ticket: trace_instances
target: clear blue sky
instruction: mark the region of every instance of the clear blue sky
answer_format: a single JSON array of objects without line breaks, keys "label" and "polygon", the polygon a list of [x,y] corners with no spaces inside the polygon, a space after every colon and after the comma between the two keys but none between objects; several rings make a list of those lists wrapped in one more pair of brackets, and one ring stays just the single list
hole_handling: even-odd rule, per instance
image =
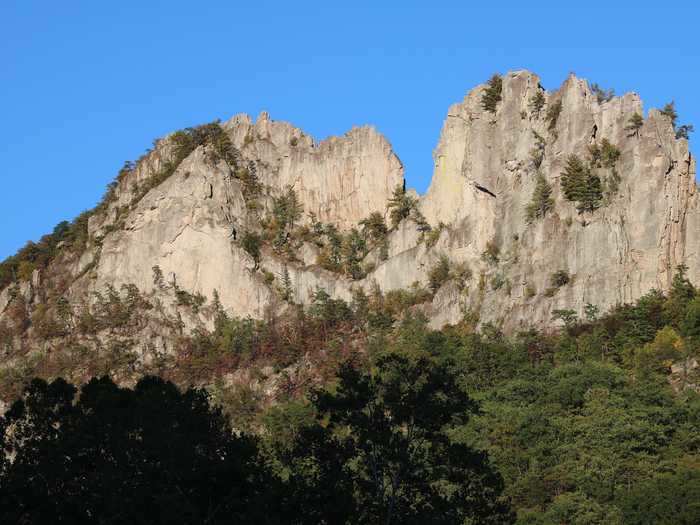
[{"label": "clear blue sky", "polygon": [[700,11],[696,2],[566,2],[463,2],[363,1],[341,2],[129,1],[102,2],[2,0],[0,12],[0,259],[97,202],[125,159],[136,159],[156,138],[176,129],[244,112],[254,115],[268,109],[273,119],[290,121],[318,139],[347,131],[354,124],[373,124],[388,137],[406,168],[407,184],[424,192],[432,174],[432,154],[448,106],[493,73],[526,68],[538,73],[547,89],[556,89],[570,71],[621,92],[638,91],[649,109],[675,98],[681,122],[695,123],[699,130],[691,139],[700,140],[700,67],[698,38]]}]

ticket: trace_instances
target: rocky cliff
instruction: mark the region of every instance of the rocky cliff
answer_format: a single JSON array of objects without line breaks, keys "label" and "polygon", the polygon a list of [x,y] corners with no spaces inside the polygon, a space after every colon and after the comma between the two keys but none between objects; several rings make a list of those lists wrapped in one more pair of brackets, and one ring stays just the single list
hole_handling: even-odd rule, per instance
[{"label": "rocky cliff", "polygon": [[[241,114],[218,126],[215,141],[192,143],[183,153],[177,133],[157,142],[155,149],[121,173],[105,202],[90,215],[82,243],[60,242],[49,262],[0,292],[0,321],[12,323],[13,303],[21,299],[29,319],[38,306],[54,310],[57,296],[70,304],[89,304],[98,292],[128,284],[157,297],[164,311],[191,327],[202,321],[200,313],[182,314],[183,297],[217,298],[230,315],[261,317],[290,303],[307,303],[319,288],[336,297],[349,300],[353,290],[382,291],[426,287],[436,266],[443,263],[446,271],[414,307],[425,312],[435,326],[459,321],[466,314],[502,325],[507,331],[550,321],[556,309],[570,309],[582,316],[587,303],[603,311],[618,303],[634,300],[653,288],[667,289],[677,265],[686,264],[691,280],[700,281],[700,222],[695,163],[685,138],[677,139],[672,119],[652,108],[640,125],[630,128],[631,117],[644,114],[641,99],[634,93],[609,99],[597,96],[586,81],[571,75],[557,91],[545,92],[535,74],[518,70],[500,78],[498,103],[485,108],[484,94],[494,86],[480,85],[449,109],[434,156],[435,172],[429,189],[384,236],[368,239],[369,227],[358,224],[374,212],[389,220],[388,203],[395,189],[404,186],[403,169],[388,141],[372,128],[361,127],[317,143],[301,130],[262,114],[254,121]],[[574,154],[601,186],[593,209],[580,211],[563,186],[562,176]],[[540,179],[548,184],[551,202],[541,214],[527,215]],[[304,215],[281,225],[282,197],[294,194]],[[259,242],[259,254],[242,240],[253,234]],[[31,346],[33,328],[28,320],[23,344]],[[352,248],[357,237],[363,248]]]}]

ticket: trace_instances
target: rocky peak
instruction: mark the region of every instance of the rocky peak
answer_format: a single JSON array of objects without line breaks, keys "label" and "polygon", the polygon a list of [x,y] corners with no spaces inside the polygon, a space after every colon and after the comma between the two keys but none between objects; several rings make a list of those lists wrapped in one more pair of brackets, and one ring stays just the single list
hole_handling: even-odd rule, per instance
[{"label": "rocky peak", "polygon": [[[434,155],[434,176],[427,194],[417,200],[417,209],[363,254],[354,274],[321,260],[330,240],[311,230],[307,214],[347,232],[375,211],[387,217],[387,204],[395,188],[404,184],[402,165],[386,139],[371,126],[355,127],[344,135],[319,142],[289,123],[272,120],[265,111],[257,119],[239,114],[208,132],[224,134],[227,158],[212,154],[211,143],[192,144],[183,152],[176,133],[156,142],[154,149],[120,174],[110,199],[90,216],[87,247],[70,265],[72,300],[109,285],[134,284],[141,290],[154,289],[152,270],[156,266],[175,288],[211,298],[216,289],[221,302],[231,314],[260,317],[285,301],[306,302],[319,287],[336,297],[348,299],[353,288],[389,290],[427,285],[431,268],[446,257],[454,269],[449,280],[420,305],[436,326],[460,320],[466,311],[510,329],[549,322],[555,309],[571,309],[580,314],[588,302],[604,310],[618,303],[634,300],[653,288],[667,288],[677,265],[687,264],[691,280],[700,279],[700,216],[693,158],[684,139],[677,139],[670,119],[653,109],[638,129],[630,130],[630,117],[643,114],[642,102],[634,92],[613,98],[594,91],[587,81],[570,75],[557,91],[546,92],[535,73],[516,71],[502,76],[492,104],[484,104],[484,95],[494,89],[490,84],[478,85],[448,111]],[[305,228],[271,233],[273,203],[291,187],[303,208]],[[563,179],[573,155],[577,158],[595,199],[584,210]],[[240,240],[247,231],[260,236],[262,245],[257,262]],[[539,182],[547,188],[548,201],[535,216],[528,215]],[[254,199],[248,194],[251,177],[259,187]],[[280,301],[279,284],[283,278],[287,289]],[[28,287],[27,302],[37,301]],[[555,273],[567,279],[552,280]]]}]

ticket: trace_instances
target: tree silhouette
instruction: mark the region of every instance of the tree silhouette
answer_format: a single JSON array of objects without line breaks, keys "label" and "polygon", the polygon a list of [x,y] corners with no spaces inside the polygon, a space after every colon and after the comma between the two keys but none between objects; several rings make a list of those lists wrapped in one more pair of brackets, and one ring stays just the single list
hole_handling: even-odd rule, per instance
[{"label": "tree silhouette", "polygon": [[0,515],[3,523],[171,523],[175,524],[230,523],[275,523],[273,505],[264,499],[273,494],[275,485],[265,469],[257,465],[257,444],[249,438],[234,436],[226,420],[219,410],[210,407],[206,392],[194,389],[181,393],[173,384],[156,377],[144,377],[133,389],[119,388],[107,377],[92,380],[81,389],[79,399],[75,400],[76,388],[59,378],[50,384],[38,379],[33,381],[3,419],[3,454],[14,459],[4,462],[0,484]]},{"label": "tree silhouette", "polygon": [[447,427],[464,421],[477,407],[457,384],[457,377],[448,363],[437,364],[423,357],[414,361],[394,353],[379,358],[375,374],[364,374],[346,364],[339,373],[339,384],[335,393],[320,392],[315,395],[314,402],[320,422],[301,431],[289,458],[292,514],[302,517],[298,523],[411,524],[512,523],[513,517],[508,506],[500,497],[503,486],[501,478],[489,466],[486,455],[463,445],[451,442],[445,431]]}]

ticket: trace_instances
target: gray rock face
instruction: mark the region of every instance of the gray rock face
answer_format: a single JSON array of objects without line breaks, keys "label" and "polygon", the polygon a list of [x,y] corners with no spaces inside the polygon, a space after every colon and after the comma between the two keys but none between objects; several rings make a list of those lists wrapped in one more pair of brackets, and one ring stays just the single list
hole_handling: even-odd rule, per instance
[{"label": "gray rock face", "polygon": [[[503,101],[494,115],[483,110],[480,103],[484,85],[472,91],[463,102],[450,108],[435,155],[435,176],[421,207],[429,222],[445,221],[460,232],[461,240],[450,245],[449,252],[490,274],[500,272],[511,282],[510,296],[502,291],[484,294],[481,306],[482,318],[500,320],[511,326],[548,320],[553,308],[570,308],[580,313],[587,302],[605,309],[617,303],[634,300],[652,288],[667,289],[677,265],[687,263],[691,280],[698,280],[697,242],[700,231],[695,164],[686,140],[677,140],[669,119],[652,109],[638,135],[625,130],[633,113],[643,114],[641,100],[633,93],[599,104],[585,81],[570,76],[556,94],[546,94],[548,106],[561,99],[562,109],[552,134],[544,118],[534,118],[528,103],[540,84],[537,76],[527,72],[513,72],[503,78]],[[622,153],[615,166],[620,178],[618,191],[595,213],[578,214],[573,203],[564,199],[559,178],[570,153],[585,157],[589,145],[607,139]],[[536,140],[533,131],[547,139],[540,171],[553,186],[554,210],[543,219],[528,225],[524,212],[533,192],[536,172],[530,156]],[[574,281],[550,298],[538,295],[527,301],[523,290],[529,285],[541,292],[549,287],[548,278],[557,269],[567,270]],[[496,243],[503,255],[497,268],[489,269],[478,261],[488,242]]]},{"label": "gray rock face", "polygon": [[[459,321],[467,310],[477,313],[482,321],[500,322],[506,330],[551,321],[553,309],[571,308],[581,315],[587,302],[604,310],[618,303],[634,300],[653,288],[667,289],[677,265],[687,264],[691,281],[700,282],[700,221],[695,162],[684,139],[677,140],[670,120],[652,109],[637,134],[625,129],[634,113],[642,114],[642,103],[634,92],[600,104],[585,81],[571,76],[556,93],[543,92],[536,75],[522,70],[503,76],[502,100],[492,114],[480,105],[485,85],[476,88],[449,109],[434,156],[435,171],[428,193],[419,200],[419,209],[432,227],[444,222],[443,231],[430,246],[410,219],[389,234],[386,260],[369,253],[375,268],[359,282],[315,266],[318,249],[307,243],[300,248],[297,262],[284,262],[266,248],[260,265],[277,277],[287,269],[295,302],[307,302],[314,289],[322,288],[334,296],[349,299],[352,287],[379,287],[385,291],[427,282],[427,274],[441,254],[471,269],[471,278],[459,284],[448,282],[435,295],[433,302],[422,307],[435,326]],[[173,155],[170,139],[164,139],[117,185],[115,202],[89,220],[90,247],[73,266],[73,295],[130,282],[147,291],[153,288],[153,267],[158,265],[167,280],[181,289],[211,297],[215,289],[224,305],[232,314],[260,317],[279,300],[236,236],[258,227],[273,198],[292,185],[307,213],[312,212],[321,220],[347,230],[376,210],[384,214],[393,189],[403,183],[403,167],[386,139],[371,127],[360,127],[317,144],[302,131],[286,123],[273,121],[264,112],[256,121],[239,114],[222,125],[246,165],[253,166],[264,189],[259,210],[247,207],[242,186],[221,161],[213,162],[201,146],[188,156],[169,178],[133,202],[139,190]],[[564,198],[560,176],[571,153],[587,159],[589,146],[606,139],[619,149],[617,191],[606,194],[602,207],[591,213],[578,213],[574,204]],[[532,197],[538,170],[552,186],[553,209],[543,218],[528,223],[525,210]],[[558,289],[551,288],[551,274],[558,270],[567,271],[572,281]],[[531,99],[540,90],[547,103],[538,114],[531,108]],[[562,109],[553,127],[545,114],[559,101]],[[543,155],[538,168],[531,152],[539,146]],[[490,262],[483,255],[488,247],[498,253]],[[7,302],[7,289],[0,294],[0,308]],[[611,179],[611,169],[600,169],[601,177]]]}]

